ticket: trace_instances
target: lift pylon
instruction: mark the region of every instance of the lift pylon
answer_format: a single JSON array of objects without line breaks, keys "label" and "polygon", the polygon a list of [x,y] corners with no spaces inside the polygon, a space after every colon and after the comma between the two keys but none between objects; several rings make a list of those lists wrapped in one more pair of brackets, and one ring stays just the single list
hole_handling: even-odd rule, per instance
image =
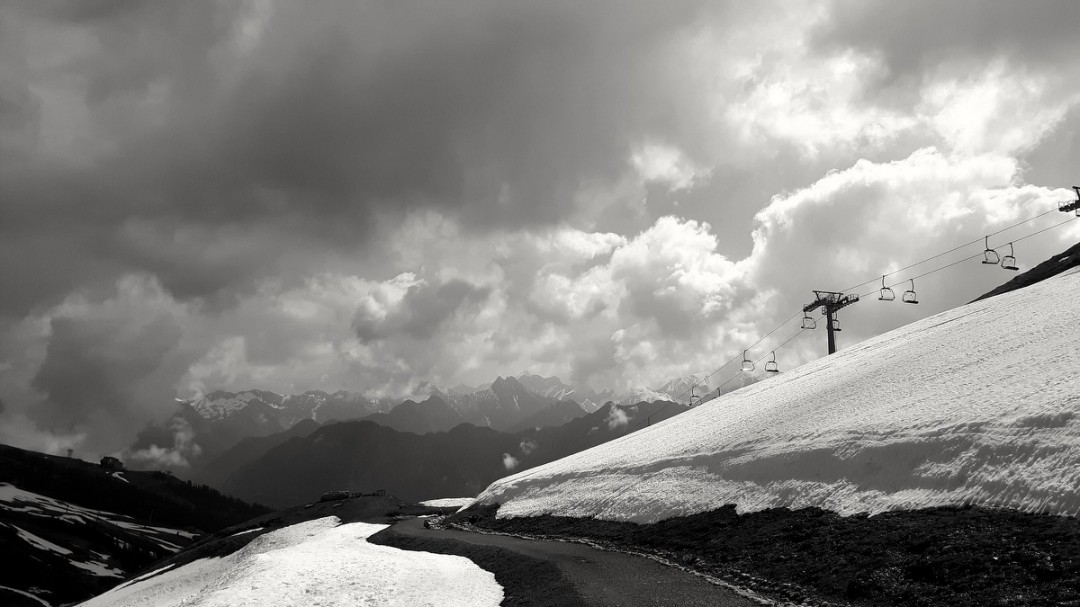
[{"label": "lift pylon", "polygon": [[828,353],[832,354],[836,352],[835,337],[835,327],[839,325],[835,321],[835,315],[838,310],[859,301],[859,296],[853,294],[849,295],[838,292],[814,290],[815,300],[803,307],[804,314],[821,307],[822,313],[826,318],[826,323],[828,343]]}]

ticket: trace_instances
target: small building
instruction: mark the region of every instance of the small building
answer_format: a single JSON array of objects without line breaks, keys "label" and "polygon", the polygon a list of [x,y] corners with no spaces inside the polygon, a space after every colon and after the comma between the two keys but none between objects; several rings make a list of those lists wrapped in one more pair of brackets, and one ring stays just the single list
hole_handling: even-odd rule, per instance
[{"label": "small building", "polygon": [[105,456],[100,461],[100,467],[108,471],[117,471],[125,469],[122,461],[115,457],[111,456]]}]

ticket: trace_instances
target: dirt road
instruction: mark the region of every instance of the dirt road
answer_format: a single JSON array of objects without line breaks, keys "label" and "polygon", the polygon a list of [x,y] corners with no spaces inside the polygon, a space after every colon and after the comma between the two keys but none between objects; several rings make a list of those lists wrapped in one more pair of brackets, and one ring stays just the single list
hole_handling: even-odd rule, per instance
[{"label": "dirt road", "polygon": [[451,530],[425,529],[420,518],[397,523],[391,528],[371,538],[373,542],[402,548],[460,555],[468,557],[495,574],[506,595],[503,605],[538,606],[584,605],[589,607],[630,606],[669,607],[742,607],[758,604],[726,588],[715,585],[700,577],[646,558],[615,552],[598,550],[582,544],[545,540],[532,540]]}]

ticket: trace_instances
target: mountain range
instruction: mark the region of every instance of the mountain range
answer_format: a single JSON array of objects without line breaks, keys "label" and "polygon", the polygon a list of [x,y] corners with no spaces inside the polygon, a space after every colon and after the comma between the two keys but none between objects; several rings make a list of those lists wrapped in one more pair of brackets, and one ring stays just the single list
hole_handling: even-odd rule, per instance
[{"label": "mountain range", "polygon": [[[193,478],[216,479],[220,476],[208,465],[245,439],[264,437],[283,432],[304,420],[318,424],[365,419],[399,431],[417,433],[446,432],[463,423],[505,432],[558,425],[600,409],[607,401],[624,405],[640,402],[673,401],[689,404],[689,386],[702,380],[697,375],[675,378],[657,389],[643,389],[621,394],[610,391],[599,392],[566,384],[558,378],[523,373],[516,377],[498,377],[492,383],[474,387],[461,384],[445,390],[424,382],[412,390],[413,396],[400,402],[344,391],[329,393],[317,390],[291,395],[256,389],[237,392],[216,391],[198,399],[177,401],[175,413],[164,422],[147,426],[124,454],[125,458],[148,467],[189,466]],[[161,461],[160,452],[171,449],[171,457],[165,464]],[[738,382],[727,387],[735,389],[745,382]]]},{"label": "mountain range", "polygon": [[611,403],[557,426],[527,428],[513,432],[501,432],[491,428],[462,423],[449,430],[424,434],[399,431],[367,419],[326,424],[313,429],[308,425],[301,433],[293,430],[258,439],[247,439],[244,456],[212,462],[220,489],[242,499],[283,507],[317,499],[320,494],[329,490],[370,491],[381,488],[412,502],[446,496],[474,495],[495,480],[510,473],[540,465],[620,437],[687,410],[685,405],[661,401],[622,405]]}]

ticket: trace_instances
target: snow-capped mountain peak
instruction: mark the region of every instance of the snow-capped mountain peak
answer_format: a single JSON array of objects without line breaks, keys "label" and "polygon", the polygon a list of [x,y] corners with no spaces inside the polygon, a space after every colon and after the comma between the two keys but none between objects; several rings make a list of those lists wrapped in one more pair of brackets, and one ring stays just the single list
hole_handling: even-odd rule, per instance
[{"label": "snow-capped mountain peak", "polygon": [[223,391],[215,391],[190,405],[203,419],[218,420],[228,418],[255,403],[260,403],[275,409],[280,409],[283,405],[284,397],[273,392],[258,390],[249,390],[237,393],[231,393]]}]

